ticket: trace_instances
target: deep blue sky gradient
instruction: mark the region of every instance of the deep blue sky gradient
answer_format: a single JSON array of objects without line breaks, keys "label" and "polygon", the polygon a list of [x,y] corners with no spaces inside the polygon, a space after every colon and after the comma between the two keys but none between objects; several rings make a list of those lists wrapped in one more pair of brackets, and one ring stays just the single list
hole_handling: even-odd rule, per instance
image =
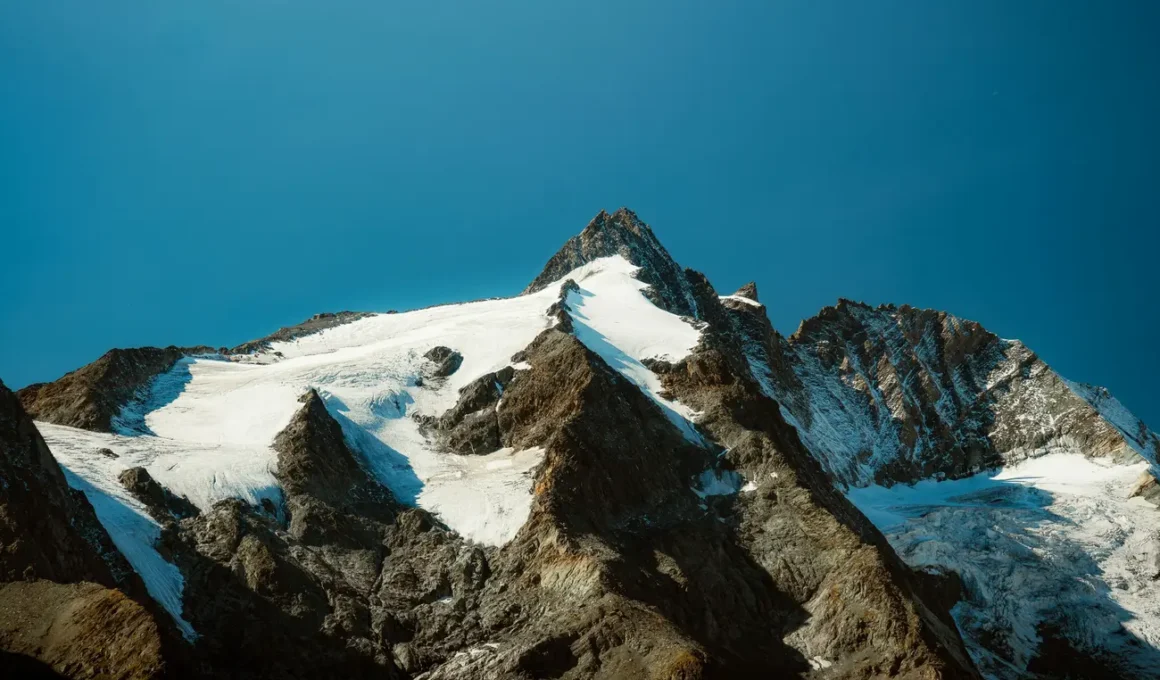
[{"label": "deep blue sky gradient", "polygon": [[946,309],[1025,342],[1069,378],[1104,384],[1153,426],[1160,426],[1160,234],[1160,2],[785,2],[365,1],[32,2],[0,0],[0,377],[13,386],[54,378],[117,346],[239,343],[324,310],[405,308],[520,291],[553,252],[602,208],[633,207],[681,262],[705,272],[723,293],[755,278],[776,327],[786,332],[839,297]]}]

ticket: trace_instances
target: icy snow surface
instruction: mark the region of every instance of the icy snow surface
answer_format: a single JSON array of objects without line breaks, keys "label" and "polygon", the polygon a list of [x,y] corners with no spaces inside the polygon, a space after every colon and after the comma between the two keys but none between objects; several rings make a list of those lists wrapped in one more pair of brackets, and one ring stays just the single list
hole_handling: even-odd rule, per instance
[{"label": "icy snow surface", "polygon": [[[1141,498],[1127,498],[1130,488],[1148,464],[1114,465],[1073,453],[1053,453],[996,471],[954,481],[924,481],[911,486],[849,488],[847,497],[882,530],[905,562],[919,569],[950,569],[962,577],[967,595],[952,612],[976,662],[992,678],[1018,678],[1039,647],[1038,625],[1044,621],[1060,625],[1066,637],[1100,647],[1140,677],[1151,677],[1160,659],[1160,588],[1155,578],[1158,572],[1160,511]],[[1012,651],[1004,660],[983,649],[996,649],[996,639]]]},{"label": "icy snow surface", "polygon": [[[116,477],[124,468],[141,465],[163,485],[205,510],[224,498],[237,497],[255,504],[264,498],[280,500],[272,441],[301,406],[297,399],[310,388],[316,388],[368,470],[389,487],[400,501],[429,509],[467,539],[498,546],[512,540],[527,518],[532,498],[532,473],[543,458],[543,450],[501,450],[482,456],[459,456],[438,451],[420,434],[412,413],[438,416],[457,402],[458,390],[479,376],[511,365],[511,358],[553,322],[545,312],[559,298],[559,284],[535,294],[368,317],[288,342],[277,342],[261,354],[229,357],[194,357],[181,360],[115,419],[116,436],[38,423],[47,442],[69,474],[70,484],[87,492],[103,524],[145,580],[151,592],[176,617],[180,617],[182,581],[177,569],[160,558],[153,546],[159,527],[121,487]],[[637,269],[619,256],[590,262],[567,275],[582,287],[567,298],[579,339],[658,403],[691,439],[700,439],[689,421],[695,414],[680,404],[659,397],[660,382],[640,361],[654,356],[679,361],[698,342],[700,332],[678,317],[655,307],[640,291],[646,286],[632,276]],[[451,347],[463,355],[461,367],[447,379],[420,378],[427,363],[422,355],[436,345]],[[111,460],[94,452],[104,446],[121,456]]]}]

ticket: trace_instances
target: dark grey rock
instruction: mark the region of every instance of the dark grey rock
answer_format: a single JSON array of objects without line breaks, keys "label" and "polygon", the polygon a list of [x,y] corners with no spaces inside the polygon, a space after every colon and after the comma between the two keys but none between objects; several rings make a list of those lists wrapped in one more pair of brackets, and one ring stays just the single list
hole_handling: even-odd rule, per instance
[{"label": "dark grey rock", "polygon": [[134,467],[124,470],[119,476],[119,481],[132,495],[144,504],[152,517],[162,523],[199,515],[198,508],[186,498],[177,496],[153,479],[144,467]]},{"label": "dark grey rock", "polygon": [[462,355],[456,351],[444,346],[436,346],[424,354],[425,358],[432,362],[435,366],[431,373],[431,377],[441,378],[448,377],[458,370],[462,363],[463,359]]}]

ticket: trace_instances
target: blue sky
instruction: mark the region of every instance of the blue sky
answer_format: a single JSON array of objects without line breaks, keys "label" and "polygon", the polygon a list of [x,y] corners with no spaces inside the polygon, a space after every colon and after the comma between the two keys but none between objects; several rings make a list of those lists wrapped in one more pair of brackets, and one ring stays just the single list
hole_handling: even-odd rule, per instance
[{"label": "blue sky", "polygon": [[238,343],[325,310],[397,308],[519,292],[560,244],[601,209],[628,205],[652,226],[680,262],[706,272],[722,292],[755,278],[776,326],[786,332],[839,297],[942,308],[1024,341],[1069,378],[1106,385],[1143,418],[1160,427],[1160,283],[1160,40],[1160,6],[1154,3],[968,2],[353,2],[27,2],[0,0],[0,376],[12,386],[54,378],[117,346]]}]

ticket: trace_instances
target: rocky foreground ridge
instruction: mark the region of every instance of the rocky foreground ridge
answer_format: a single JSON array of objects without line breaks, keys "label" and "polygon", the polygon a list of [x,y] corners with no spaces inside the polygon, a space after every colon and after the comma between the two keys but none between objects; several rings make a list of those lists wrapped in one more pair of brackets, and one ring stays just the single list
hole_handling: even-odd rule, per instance
[{"label": "rocky foreground ridge", "polygon": [[[856,502],[858,489],[897,488],[926,480],[954,480],[1063,451],[1138,471],[1140,479],[1123,496],[1154,494],[1158,438],[1102,390],[1064,381],[1026,347],[942,312],[840,301],[785,338],[771,327],[754,284],[721,297],[702,274],[679,266],[635,213],[601,213],[553,257],[523,295],[544,297],[527,340],[493,365],[473,363],[483,343],[424,336],[420,349],[376,354],[368,372],[293,367],[366,355],[382,317],[358,313],[325,314],[238,348],[116,350],[55,382],[0,394],[0,645],[10,660],[47,677],[396,678],[886,678],[1093,677],[1149,677],[1137,661],[1151,659],[1148,641],[1126,652],[1059,615],[1017,640],[1001,634],[1008,620],[978,618],[991,601],[984,586],[951,564],[914,559],[900,534],[877,527]],[[244,492],[185,498],[174,471],[199,464],[150,429],[168,425],[154,414],[189,412],[180,400],[201,383],[239,372],[305,377],[277,432],[252,450],[270,452],[269,479]],[[423,472],[406,444],[455,462],[462,476],[511,464],[503,452],[539,452],[523,483],[526,516],[497,541],[466,532],[448,499],[429,500],[440,477]],[[659,353],[622,342],[601,319],[615,260],[633,264],[641,295],[697,338],[689,351]],[[160,575],[129,565],[146,563],[124,527],[131,524],[180,599],[159,607]],[[242,475],[224,453],[210,484],[220,492]],[[363,413],[355,402],[375,379],[396,370],[400,386],[372,390]],[[125,496],[109,495],[100,471],[107,470]],[[128,507],[136,513],[123,525],[103,520]],[[311,337],[326,345],[326,353],[307,354]],[[61,448],[52,453],[31,419]],[[164,444],[166,465],[149,456]],[[411,328],[401,313],[390,328]],[[105,454],[88,443],[109,441]]]}]

